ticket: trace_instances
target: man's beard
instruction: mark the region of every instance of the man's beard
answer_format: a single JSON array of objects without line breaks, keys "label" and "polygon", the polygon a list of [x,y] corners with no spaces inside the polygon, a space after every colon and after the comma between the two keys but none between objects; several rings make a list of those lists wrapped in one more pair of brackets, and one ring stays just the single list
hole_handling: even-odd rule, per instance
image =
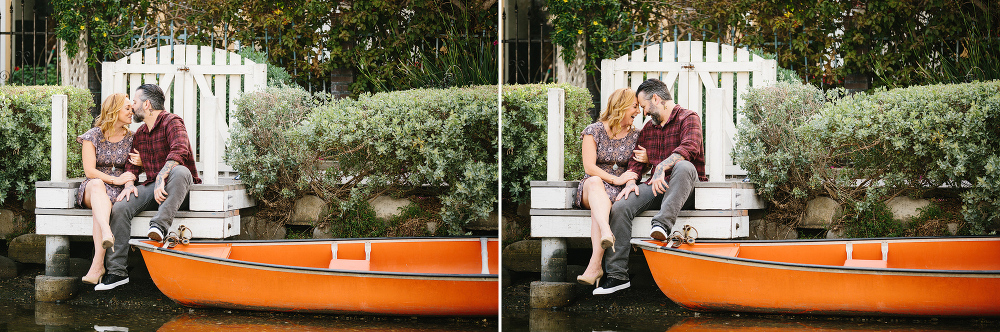
[{"label": "man's beard", "polygon": [[141,114],[140,112],[133,112],[133,114],[132,118],[135,124],[136,123],[140,123],[144,121],[145,114]]},{"label": "man's beard", "polygon": [[654,122],[656,124],[661,124],[662,122],[661,115],[662,117],[661,111],[663,111],[657,108],[659,107],[652,105],[650,105],[650,112],[648,112],[648,114]]}]

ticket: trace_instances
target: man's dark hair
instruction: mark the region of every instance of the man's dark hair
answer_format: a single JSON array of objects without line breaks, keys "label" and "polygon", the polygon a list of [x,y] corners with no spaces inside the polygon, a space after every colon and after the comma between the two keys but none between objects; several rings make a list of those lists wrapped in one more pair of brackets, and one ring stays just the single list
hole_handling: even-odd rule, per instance
[{"label": "man's dark hair", "polygon": [[672,100],[671,94],[665,83],[659,80],[660,79],[650,78],[640,84],[636,91],[637,99],[640,93],[645,92],[647,96],[644,100],[649,100],[653,94],[660,96],[660,98],[666,101],[668,100]]},{"label": "man's dark hair", "polygon": [[164,102],[165,98],[162,89],[158,86],[154,84],[143,84],[138,87],[137,90],[143,90],[143,99],[149,101],[153,110],[164,110]]}]

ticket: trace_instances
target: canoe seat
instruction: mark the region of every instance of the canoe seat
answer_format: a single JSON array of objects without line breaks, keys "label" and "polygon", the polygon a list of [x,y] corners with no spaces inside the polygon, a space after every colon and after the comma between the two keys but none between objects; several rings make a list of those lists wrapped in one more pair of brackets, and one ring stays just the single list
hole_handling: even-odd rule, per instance
[{"label": "canoe seat", "polygon": [[887,261],[888,243],[883,241],[881,245],[882,253],[882,259],[878,260],[868,259],[853,259],[853,247],[852,243],[846,243],[847,258],[844,264],[845,267],[881,268],[887,268]]},{"label": "canoe seat", "polygon": [[366,241],[365,246],[365,259],[346,259],[338,258],[338,243],[331,243],[331,248],[332,258],[328,268],[336,270],[347,270],[366,271],[370,271],[370,261],[371,243]]}]

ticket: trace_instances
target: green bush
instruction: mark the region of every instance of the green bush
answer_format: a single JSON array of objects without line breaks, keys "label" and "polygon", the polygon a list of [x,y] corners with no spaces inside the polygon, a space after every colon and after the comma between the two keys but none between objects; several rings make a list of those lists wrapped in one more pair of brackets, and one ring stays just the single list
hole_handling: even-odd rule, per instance
[{"label": "green bush", "polygon": [[83,176],[80,156],[82,147],[74,138],[92,128],[93,118],[89,111],[93,104],[93,98],[89,90],[70,87],[48,86],[2,86],[0,90],[0,156],[0,204],[10,195],[19,200],[26,200],[34,196],[35,181],[46,181],[50,179],[51,123],[52,96],[58,94],[68,95],[67,152],[67,169],[69,178]]},{"label": "green bush", "polygon": [[[776,91],[780,94],[801,90],[813,90],[812,95],[818,98],[814,88],[791,85],[780,85],[750,92],[744,112],[748,120],[740,126],[740,138],[734,151],[738,161],[746,169],[765,197],[773,201],[782,197],[774,192],[790,193],[799,202],[818,195],[827,195],[845,205],[847,212],[843,220],[850,224],[872,216],[880,203],[899,195],[921,196],[925,191],[945,185],[955,188],[968,188],[962,193],[964,218],[972,227],[972,234],[995,232],[1000,226],[1000,151],[996,143],[1000,138],[1000,81],[923,86],[902,89],[880,90],[870,94],[856,94],[840,98],[836,95],[816,113],[813,106],[795,108],[796,101],[767,100],[755,97],[765,91]],[[804,121],[782,118],[786,112],[809,114]],[[787,208],[779,204],[778,209]]]},{"label": "green bush", "polygon": [[263,90],[245,95],[236,101],[235,121],[232,125],[226,156],[227,163],[240,172],[241,180],[262,209],[258,212],[258,216],[271,222],[283,223],[290,217],[287,212],[291,211],[295,199],[301,196],[301,190],[307,186],[300,167],[306,155],[302,142],[289,136],[289,129],[297,127],[316,103],[311,96],[301,89],[269,87]]},{"label": "green bush", "polygon": [[404,192],[415,187],[434,191],[442,201],[441,218],[450,234],[460,234],[468,221],[487,217],[497,204],[497,115],[495,86],[434,90],[426,89],[362,95],[357,99],[332,100],[323,95],[311,96],[299,89],[271,88],[247,95],[238,104],[238,125],[234,130],[229,158],[255,197],[259,197],[277,215],[285,218],[294,199],[308,193],[315,194],[331,204],[333,220],[352,213],[362,217],[367,200],[382,194]]},{"label": "green bush", "polygon": [[530,181],[546,180],[547,114],[547,89],[552,88],[565,88],[565,93],[564,176],[565,180],[580,180],[583,176],[580,135],[584,128],[592,122],[587,110],[593,107],[592,97],[587,89],[561,84],[550,84],[546,85],[526,85],[504,86],[503,95],[503,181],[504,199],[516,203],[527,203],[530,196]]}]

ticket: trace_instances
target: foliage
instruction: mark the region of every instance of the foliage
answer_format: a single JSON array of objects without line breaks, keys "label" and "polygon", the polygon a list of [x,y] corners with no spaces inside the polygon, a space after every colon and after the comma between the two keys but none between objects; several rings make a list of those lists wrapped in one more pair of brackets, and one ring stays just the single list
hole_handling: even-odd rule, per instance
[{"label": "foliage", "polygon": [[313,97],[301,89],[269,87],[261,91],[245,95],[236,101],[235,123],[232,124],[231,134],[226,153],[226,162],[239,171],[242,182],[261,208],[258,214],[261,220],[283,223],[290,217],[288,213],[294,205],[294,200],[301,196],[301,190],[307,186],[300,167],[306,157],[305,147],[301,141],[289,135],[288,130],[299,125],[304,117],[314,105]]},{"label": "foliage", "polygon": [[[735,154],[738,162],[746,169],[764,197],[775,202],[777,209],[800,208],[803,200],[824,194],[842,203],[848,211],[842,220],[849,223],[876,216],[879,203],[900,195],[920,195],[927,190],[944,185],[954,188],[968,188],[962,193],[964,217],[973,234],[995,232],[1000,226],[1000,151],[996,144],[1000,137],[1000,80],[983,83],[921,86],[902,89],[880,90],[870,94],[856,94],[833,100],[817,110],[812,106],[794,109],[795,100],[779,107],[786,101],[758,97],[768,93],[780,95],[793,91],[812,90],[815,97],[815,88],[786,85],[754,90],[748,94],[746,108],[742,111],[748,120],[741,124]],[[781,118],[784,112],[809,115],[803,120]],[[795,200],[793,205],[782,205]]]},{"label": "foliage", "polygon": [[16,67],[8,80],[6,84],[17,85],[60,85],[59,76],[59,69],[54,62],[44,66]]},{"label": "foliage", "polygon": [[772,202],[772,210],[785,212],[783,219],[790,224],[805,207],[805,202],[819,193],[821,183],[815,176],[815,168],[826,166],[816,164],[815,158],[821,151],[799,127],[818,114],[825,101],[824,94],[812,85],[780,82],[774,86],[748,90],[744,95],[745,107],[739,111],[744,120],[740,124],[733,152],[735,162],[745,169],[750,180],[756,184],[761,197]]},{"label": "foliage", "polygon": [[53,12],[53,18],[56,23],[55,34],[60,39],[66,41],[67,52],[70,57],[75,56],[79,50],[79,42],[81,34],[85,36],[88,49],[88,63],[95,66],[102,60],[98,55],[124,55],[120,49],[132,43],[130,39],[134,36],[133,28],[138,17],[132,14],[147,12],[150,1],[90,0],[52,0]]},{"label": "foliage", "polygon": [[547,117],[547,91],[551,88],[561,88],[565,90],[564,155],[564,178],[568,180],[579,179],[583,177],[580,136],[584,128],[592,122],[587,110],[594,106],[589,90],[564,84],[550,84],[546,85],[526,85],[504,86],[502,119],[503,123],[503,168],[504,190],[503,197],[514,202],[528,202],[530,190],[529,181],[546,179]]},{"label": "foliage", "polygon": [[267,65],[267,86],[274,87],[292,86],[296,85],[291,74],[289,74],[285,68],[268,63],[268,57],[267,53],[255,50],[251,48],[243,48],[237,53],[242,57],[254,61],[255,63]]},{"label": "foliage", "polygon": [[495,86],[433,90],[426,89],[362,95],[357,99],[333,100],[323,95],[310,96],[300,89],[286,88],[266,90],[249,94],[238,103],[238,126],[232,139],[228,161],[240,172],[245,184],[275,217],[285,220],[295,199],[307,193],[315,194],[331,205],[330,220],[364,217],[368,200],[385,193],[399,193],[414,188],[433,191],[441,200],[440,214],[448,234],[460,234],[467,221],[486,217],[496,206],[497,171],[496,102]]},{"label": "foliage", "polygon": [[52,95],[63,94],[68,95],[67,148],[67,169],[69,178],[83,176],[81,161],[82,146],[74,138],[90,129],[93,119],[89,110],[93,105],[93,98],[89,90],[70,87],[36,86],[2,86],[0,90],[0,155],[4,156],[0,161],[0,204],[10,195],[19,200],[26,200],[34,196],[35,182],[50,180],[51,123]]},{"label": "foliage", "polygon": [[473,40],[450,28],[448,33],[441,41],[441,46],[435,50],[418,53],[418,58],[411,62],[403,58],[402,77],[379,77],[379,68],[359,67],[363,81],[371,82],[376,91],[391,91],[415,88],[445,88],[496,84],[498,76],[496,50],[496,42],[491,43],[484,39]]},{"label": "foliage", "polygon": [[[736,42],[777,54],[780,66],[793,68],[810,82],[838,85],[850,74],[875,75],[877,84],[894,87],[946,82],[967,82],[963,79],[952,81],[935,79],[921,74],[929,64],[957,57],[987,70],[994,66],[981,66],[992,62],[988,59],[997,59],[1000,42],[996,37],[1000,24],[1000,16],[990,14],[1000,11],[998,2],[937,0],[919,2],[887,0],[858,2],[842,1],[824,1],[812,3],[795,3],[746,0],[722,2],[701,2],[693,7],[706,16],[701,26],[723,26],[725,31],[735,30]],[[963,67],[953,77],[964,78],[968,67]],[[993,76],[980,79],[996,79],[1000,77]]]}]

